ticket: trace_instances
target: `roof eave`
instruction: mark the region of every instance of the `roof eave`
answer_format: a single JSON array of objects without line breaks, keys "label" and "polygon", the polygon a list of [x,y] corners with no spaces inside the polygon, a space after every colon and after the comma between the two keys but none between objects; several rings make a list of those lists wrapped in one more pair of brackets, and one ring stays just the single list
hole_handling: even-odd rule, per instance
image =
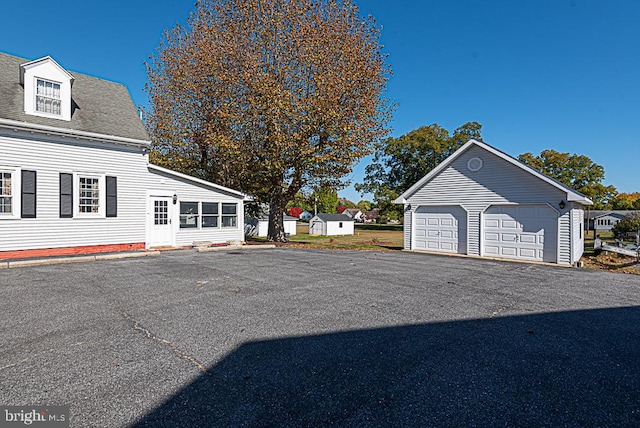
[{"label": "roof eave", "polygon": [[107,142],[111,143],[142,147],[143,148],[150,148],[152,142],[145,140],[141,140],[111,135],[83,131],[67,128],[62,128],[43,125],[0,118],[0,128],[10,129],[16,131],[23,131],[51,135],[76,138],[80,138],[91,141]]},{"label": "roof eave", "polygon": [[150,163],[148,165],[149,168],[166,174],[175,176],[180,178],[198,183],[215,189],[241,197],[243,201],[253,201],[254,198],[239,191],[225,187],[220,185],[175,171]]}]

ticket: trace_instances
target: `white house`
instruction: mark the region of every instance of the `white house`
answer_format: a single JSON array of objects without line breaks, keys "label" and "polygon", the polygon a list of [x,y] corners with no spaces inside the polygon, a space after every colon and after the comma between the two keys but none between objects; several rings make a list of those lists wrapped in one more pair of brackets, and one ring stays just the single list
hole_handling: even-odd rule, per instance
[{"label": "white house", "polygon": [[[246,222],[245,228],[246,234],[250,236],[267,237],[268,235],[268,216],[261,216],[263,217],[248,219]],[[283,215],[283,223],[284,233],[290,236],[296,235],[297,231],[297,222],[298,218],[286,215]]]},{"label": "white house", "polygon": [[123,85],[66,70],[49,56],[32,61],[0,53],[0,222],[0,259],[132,250],[163,246],[187,246],[198,240],[219,243],[244,240],[244,201],[249,199],[240,192],[150,164],[148,158],[150,141],[127,90]]},{"label": "white house", "polygon": [[423,250],[447,253],[456,253],[487,257],[549,262],[570,265],[576,263],[583,253],[583,206],[593,204],[588,198],[483,142],[471,140],[401,195],[395,202],[404,205],[404,249],[409,250]]},{"label": "white house", "polygon": [[352,218],[354,221],[359,222],[363,222],[363,217],[362,219],[363,214],[361,210],[356,208],[357,209],[345,209],[342,213]]},{"label": "white house", "polygon": [[341,235],[354,235],[354,220],[345,214],[332,214],[320,213],[313,217],[309,222],[309,234],[312,235],[334,236]]},{"label": "white house", "polygon": [[611,210],[607,211],[595,211],[585,212],[585,225],[588,225],[587,230],[595,230],[597,232],[609,231],[620,221],[628,217],[638,213],[638,211],[628,210]]},{"label": "white house", "polygon": [[310,220],[314,215],[314,214],[306,210],[305,210],[300,214],[299,219],[302,220]]}]

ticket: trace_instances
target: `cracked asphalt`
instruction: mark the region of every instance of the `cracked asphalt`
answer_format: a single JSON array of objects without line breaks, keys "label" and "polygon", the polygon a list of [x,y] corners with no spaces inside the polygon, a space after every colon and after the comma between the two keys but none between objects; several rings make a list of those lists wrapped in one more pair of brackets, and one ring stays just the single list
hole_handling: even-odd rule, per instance
[{"label": "cracked asphalt", "polygon": [[71,426],[510,426],[639,426],[640,418],[640,277],[577,269],[400,252],[340,252],[282,249],[201,253],[190,251],[166,252],[157,257],[0,270],[0,405],[71,405]]}]

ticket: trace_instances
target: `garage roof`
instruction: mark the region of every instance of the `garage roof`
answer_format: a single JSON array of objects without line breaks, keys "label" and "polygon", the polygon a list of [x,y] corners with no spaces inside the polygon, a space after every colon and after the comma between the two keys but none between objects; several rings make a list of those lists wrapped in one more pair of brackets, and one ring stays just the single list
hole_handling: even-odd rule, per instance
[{"label": "garage roof", "polygon": [[505,153],[483,142],[472,139],[465,144],[426,175],[397,198],[393,203],[400,204],[405,204],[407,199],[451,164],[457,158],[473,146],[478,146],[531,174],[566,193],[567,195],[567,201],[579,202],[585,205],[592,205],[593,203],[589,198],[580,193],[536,170]]}]

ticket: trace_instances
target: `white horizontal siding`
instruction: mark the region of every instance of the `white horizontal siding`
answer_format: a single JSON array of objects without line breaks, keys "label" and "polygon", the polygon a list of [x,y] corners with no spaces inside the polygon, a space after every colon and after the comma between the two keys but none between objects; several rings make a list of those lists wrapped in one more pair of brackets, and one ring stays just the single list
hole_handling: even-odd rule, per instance
[{"label": "white horizontal siding", "polygon": [[[480,231],[482,213],[491,205],[518,204],[549,204],[557,210],[559,202],[566,198],[566,193],[486,150],[480,147],[473,146],[454,161],[438,175],[408,198],[407,202],[413,206],[460,205],[468,212],[468,255],[480,255],[481,236]],[[468,160],[478,156],[483,162],[483,167],[478,171],[472,172],[467,169]]]},{"label": "white horizontal siding", "polygon": [[[31,134],[0,135],[0,166],[13,166],[37,172],[37,217],[33,219],[0,220],[0,251],[145,242],[145,193],[140,194],[139,187],[147,183],[146,158],[137,147],[109,145],[110,149],[105,151],[105,144],[51,136],[46,138],[46,142],[39,141]],[[114,218],[77,217],[66,219],[59,218],[59,172],[70,173],[86,173],[118,176],[118,216]],[[74,191],[74,208],[77,209],[77,191]],[[21,189],[15,188],[13,194],[18,195]],[[104,188],[99,190],[104,193]]]},{"label": "white horizontal siding", "polygon": [[[238,228],[228,229],[177,230],[175,239],[177,245],[188,245],[197,240],[224,242],[231,240],[243,240],[243,203],[240,198],[189,181],[150,171],[147,167],[147,158],[138,147],[120,146],[104,143],[90,142],[71,138],[4,131],[0,135],[0,166],[37,171],[37,217],[33,219],[0,219],[0,251],[52,248],[147,242],[147,190],[156,190],[174,193],[182,200],[230,202],[238,203]],[[75,216],[71,218],[59,218],[59,176],[60,172],[106,175],[117,177],[117,218],[91,218]],[[74,209],[77,209],[78,190],[74,190]],[[20,189],[14,188],[14,194],[18,196]],[[104,186],[100,191],[105,192]]]},{"label": "white horizontal siding", "polygon": [[578,204],[575,204],[575,208],[571,209],[571,218],[572,220],[571,231],[573,238],[572,240],[573,244],[571,255],[571,264],[575,263],[580,260],[584,251],[584,227],[583,223],[584,217],[584,212]]},{"label": "white horizontal siding", "polygon": [[404,250],[410,250],[412,245],[411,238],[412,240],[412,213],[414,208],[412,206],[412,210],[408,210],[405,205],[404,218],[404,224],[403,228],[404,238]]}]

